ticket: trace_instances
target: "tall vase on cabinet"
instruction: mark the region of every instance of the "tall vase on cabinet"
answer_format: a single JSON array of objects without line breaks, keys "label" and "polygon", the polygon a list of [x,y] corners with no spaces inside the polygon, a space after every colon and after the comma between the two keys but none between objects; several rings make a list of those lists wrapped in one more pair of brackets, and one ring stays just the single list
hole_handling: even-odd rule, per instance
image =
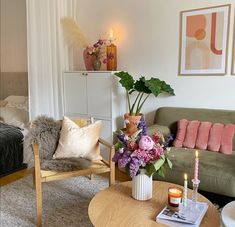
[{"label": "tall vase on cabinet", "polygon": [[152,176],[150,177],[146,174],[146,170],[144,169],[140,169],[140,173],[132,178],[132,197],[137,200],[142,200],[142,201],[151,199],[152,197]]}]

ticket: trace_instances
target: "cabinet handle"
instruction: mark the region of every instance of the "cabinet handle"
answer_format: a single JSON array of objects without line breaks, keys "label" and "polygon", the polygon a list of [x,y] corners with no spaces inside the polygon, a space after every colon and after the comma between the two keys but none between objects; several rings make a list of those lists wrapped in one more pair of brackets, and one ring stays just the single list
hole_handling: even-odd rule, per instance
[{"label": "cabinet handle", "polygon": [[82,75],[87,76],[89,74],[87,73],[82,73]]}]

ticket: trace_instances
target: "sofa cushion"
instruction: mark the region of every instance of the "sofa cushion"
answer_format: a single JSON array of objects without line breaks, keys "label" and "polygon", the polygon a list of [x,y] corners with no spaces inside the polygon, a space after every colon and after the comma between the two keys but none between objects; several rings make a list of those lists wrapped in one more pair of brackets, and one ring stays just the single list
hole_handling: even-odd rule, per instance
[{"label": "sofa cushion", "polygon": [[147,128],[148,134],[148,135],[152,135],[156,132],[159,132],[166,138],[171,135],[171,131],[170,131],[169,127],[161,125],[155,124]]},{"label": "sofa cushion", "polygon": [[[203,151],[199,150],[199,177],[200,181],[199,189],[206,191],[229,196],[231,197],[235,197],[235,160],[235,151],[229,156],[219,153],[212,152],[204,150]],[[178,184],[183,185],[183,174],[187,172],[189,179],[192,179],[194,175],[194,164],[195,154],[194,149],[182,148],[178,148],[172,147],[169,153],[169,157],[173,164],[172,170],[166,168],[166,175],[164,179],[158,176],[154,176],[154,179],[167,181]],[[189,187],[192,188],[192,184],[189,180]]]},{"label": "sofa cushion", "polygon": [[198,130],[200,123],[200,121],[194,120],[193,121],[189,121],[186,131],[186,133],[185,138],[183,143],[183,147],[190,148],[194,148],[196,144],[197,134],[198,134]]},{"label": "sofa cushion", "polygon": [[209,136],[208,143],[208,150],[213,151],[214,151],[218,152],[220,148],[221,144],[221,141],[224,128],[224,125],[219,123],[216,123],[212,125]]},{"label": "sofa cushion", "polygon": [[203,150],[206,150],[207,149],[208,141],[210,130],[212,126],[212,123],[210,122],[201,122],[201,123],[198,130],[198,134],[197,136],[195,148]]},{"label": "sofa cushion", "polygon": [[187,128],[189,121],[185,119],[182,119],[178,121],[177,126],[177,132],[176,137],[173,144],[176,147],[182,147],[183,145],[183,144],[185,137]]},{"label": "sofa cushion", "polygon": [[233,139],[235,131],[235,124],[226,124],[224,128],[222,137],[221,141],[220,152],[226,154],[231,154],[232,152]]}]

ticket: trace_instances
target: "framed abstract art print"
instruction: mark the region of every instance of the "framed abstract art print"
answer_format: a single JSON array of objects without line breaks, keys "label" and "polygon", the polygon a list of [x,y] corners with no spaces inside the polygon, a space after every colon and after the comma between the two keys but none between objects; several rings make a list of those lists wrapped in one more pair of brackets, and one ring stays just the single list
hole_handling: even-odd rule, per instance
[{"label": "framed abstract art print", "polygon": [[227,56],[228,35],[229,27],[230,11],[231,5],[223,5],[221,6],[211,7],[205,8],[186,11],[181,12],[180,50],[179,73],[181,75],[213,75],[218,74],[222,75],[226,74]]}]

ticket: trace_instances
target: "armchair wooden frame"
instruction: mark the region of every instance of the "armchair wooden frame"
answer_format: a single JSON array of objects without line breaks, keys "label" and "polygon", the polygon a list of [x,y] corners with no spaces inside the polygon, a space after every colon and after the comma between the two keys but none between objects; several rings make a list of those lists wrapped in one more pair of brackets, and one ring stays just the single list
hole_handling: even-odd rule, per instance
[{"label": "armchair wooden frame", "polygon": [[110,186],[115,183],[115,165],[112,161],[112,158],[115,152],[114,146],[111,144],[100,138],[99,138],[98,142],[108,148],[109,148],[109,160],[108,162],[104,160],[97,162],[92,162],[91,166],[88,167],[90,168],[85,169],[67,172],[61,172],[41,170],[39,152],[39,148],[37,144],[32,144],[33,150],[35,163],[34,172],[34,184],[36,191],[36,198],[37,220],[37,227],[43,226],[42,225],[42,183],[45,182],[60,180],[72,177],[84,176],[88,175],[104,173],[109,172],[109,184]]}]

